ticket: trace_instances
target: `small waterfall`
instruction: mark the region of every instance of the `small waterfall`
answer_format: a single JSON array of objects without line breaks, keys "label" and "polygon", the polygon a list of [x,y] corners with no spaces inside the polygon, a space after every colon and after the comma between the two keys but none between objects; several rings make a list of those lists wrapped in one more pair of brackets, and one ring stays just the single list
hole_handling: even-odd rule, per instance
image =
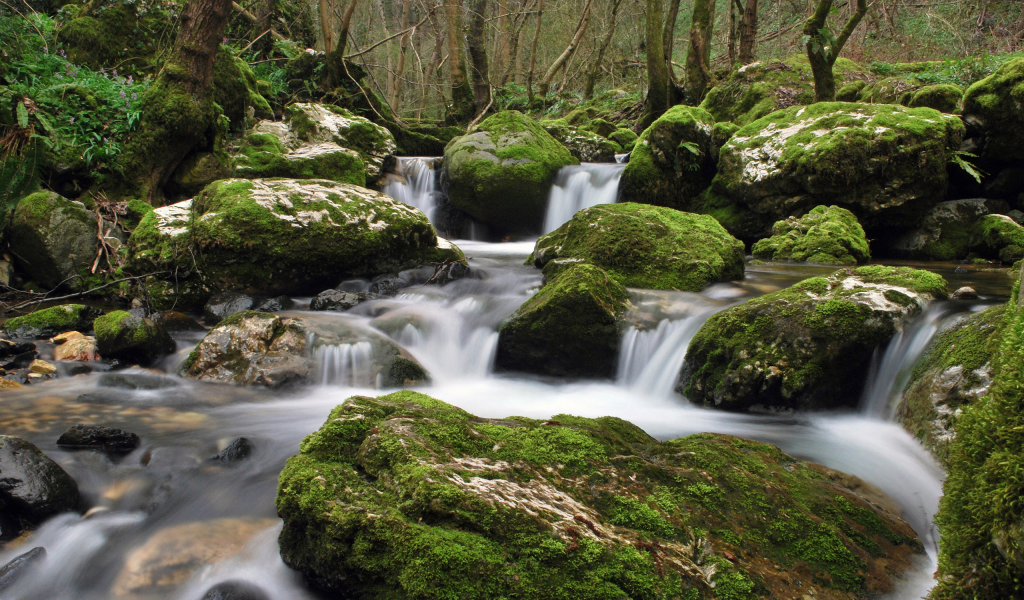
[{"label": "small waterfall", "polygon": [[616,163],[622,164],[627,163],[630,155],[630,153],[625,153],[621,154],[616,154],[615,159]]},{"label": "small waterfall", "polygon": [[373,388],[377,386],[372,356],[373,348],[371,342],[362,341],[352,344],[340,344],[322,345],[315,348],[314,353],[314,359],[316,366],[316,374],[322,385],[335,385],[339,386]]},{"label": "small waterfall", "polygon": [[641,330],[631,326],[624,335],[620,351],[617,383],[639,392],[653,396],[666,397],[673,394],[688,346],[705,321],[716,311],[710,309],[679,320],[662,319],[655,329]]},{"label": "small waterfall", "polygon": [[620,177],[625,166],[624,164],[584,163],[577,166],[563,167],[559,172],[549,194],[547,213],[545,219],[543,233],[549,233],[571,219],[578,211],[600,204],[611,204],[616,202]]},{"label": "small waterfall", "polygon": [[399,201],[417,208],[424,212],[431,222],[435,223],[437,209],[442,192],[438,189],[435,168],[435,163],[440,159],[419,157],[398,157],[395,172],[388,175],[388,180],[382,189],[384,193]]}]

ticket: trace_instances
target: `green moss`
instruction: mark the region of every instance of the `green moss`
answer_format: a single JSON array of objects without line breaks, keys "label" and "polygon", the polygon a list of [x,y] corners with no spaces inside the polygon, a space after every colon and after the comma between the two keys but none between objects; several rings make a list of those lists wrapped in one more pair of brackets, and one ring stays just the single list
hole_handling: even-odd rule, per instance
[{"label": "green moss", "polygon": [[617,129],[607,136],[610,140],[619,144],[622,148],[624,152],[630,152],[634,146],[638,136],[630,129],[621,128],[623,129]]},{"label": "green moss", "polygon": [[157,33],[166,27],[169,16],[165,10],[155,7],[140,14],[135,3],[115,1],[90,3],[93,9],[90,14],[71,19],[57,32],[57,38],[72,63],[86,65],[93,69],[116,68],[123,73],[152,71],[159,67],[157,56],[161,45]]},{"label": "green moss", "polygon": [[893,104],[908,105],[920,87],[919,83],[907,77],[898,76],[881,79],[870,83],[862,88],[856,100],[857,102],[871,104]]},{"label": "green moss", "polygon": [[944,113],[955,113],[959,112],[964,93],[961,87],[951,84],[938,84],[924,87],[915,92],[909,104],[910,107],[925,107],[932,108]]},{"label": "green moss", "polygon": [[65,304],[35,311],[25,315],[8,319],[2,324],[3,331],[13,338],[49,338],[68,331],[74,331],[87,332],[93,328],[93,321],[98,313],[96,309],[78,304]]},{"label": "green moss", "polygon": [[237,152],[235,175],[239,177],[248,178],[264,178],[279,177],[295,179],[323,179],[362,186],[366,186],[366,167],[360,155],[355,151],[336,146],[332,148],[321,147],[303,148],[290,154],[277,137],[271,134],[250,134]]},{"label": "green moss", "polygon": [[1012,264],[1024,257],[1024,228],[1008,217],[1001,215],[985,215],[977,222],[976,231],[987,256],[996,257],[1005,264]]},{"label": "green moss", "polygon": [[1016,58],[1007,62],[991,75],[971,85],[963,95],[963,120],[972,122],[972,128],[982,136],[981,155],[987,158],[1006,159],[1024,159],[1024,150],[1019,142],[1019,136],[1015,133],[1024,127],[1024,88],[1021,84],[1024,80],[1024,58]]},{"label": "green moss", "polygon": [[220,45],[213,68],[212,91],[213,99],[221,108],[229,120],[231,129],[239,131],[246,127],[247,112],[251,110],[253,119],[273,119],[274,115],[269,103],[259,92],[256,78],[246,62],[235,55],[227,45]]},{"label": "green moss", "polygon": [[852,265],[869,262],[870,251],[865,233],[854,215],[847,210],[834,206],[818,206],[802,217],[779,221],[773,226],[772,237],[758,241],[752,248],[753,257],[767,260],[791,260],[823,264]]},{"label": "green moss", "polygon": [[105,358],[122,360],[130,364],[148,364],[160,357],[174,352],[177,344],[162,327],[149,319],[133,315],[125,311],[114,311],[95,319],[94,328],[98,352]]}]

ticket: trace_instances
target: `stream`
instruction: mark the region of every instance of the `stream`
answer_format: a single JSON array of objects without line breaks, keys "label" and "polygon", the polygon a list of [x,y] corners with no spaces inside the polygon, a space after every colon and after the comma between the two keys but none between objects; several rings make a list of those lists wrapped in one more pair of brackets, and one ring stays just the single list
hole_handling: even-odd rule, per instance
[{"label": "stream", "polygon": [[[132,369],[61,378],[4,394],[0,407],[0,432],[28,439],[67,470],[78,483],[89,512],[57,516],[29,535],[0,548],[0,566],[31,548],[43,546],[48,555],[2,594],[4,598],[85,600],[133,597],[199,600],[212,585],[242,579],[260,587],[270,598],[284,600],[317,598],[279,558],[276,538],[280,528],[274,505],[278,473],[304,436],[319,428],[331,409],[353,394],[383,395],[365,373],[360,345],[322,349],[317,356],[321,385],[281,391],[195,383],[173,375],[177,366],[201,337],[178,337],[179,351],[156,370]],[[916,318],[886,347],[878,350],[859,411],[780,415],[742,415],[699,408],[673,391],[689,340],[712,313],[834,268],[794,263],[749,265],[744,280],[713,285],[700,293],[633,291],[634,320],[646,326],[626,329],[615,380],[577,382],[493,372],[498,325],[543,283],[539,270],[523,264],[534,242],[492,243],[457,239],[477,276],[442,286],[408,287],[393,298],[365,302],[345,313],[302,313],[316,318],[349,320],[384,333],[415,356],[432,375],[433,384],[420,390],[482,417],[524,416],[544,419],[561,412],[590,417],[612,415],[631,421],[661,440],[702,432],[725,433],[772,443],[794,456],[859,476],[888,494],[921,537],[928,554],[891,598],[919,598],[931,585],[938,539],[932,522],[942,490],[943,471],[915,439],[892,421],[893,404],[917,359],[944,323],[967,311],[978,311],[1008,297],[1011,280],[1003,274],[972,269],[958,275],[955,264],[925,265],[946,277],[951,288],[972,284],[984,299],[969,303],[938,302]],[[112,458],[96,452],[59,450],[54,441],[75,423],[110,425],[138,433],[143,444],[130,454]],[[560,190],[573,207],[618,176],[603,166],[568,173]],[[389,190],[427,212],[437,205],[435,184],[420,171],[418,189]],[[239,435],[251,440],[255,450],[247,459],[229,464],[209,460]],[[407,164],[411,175],[420,166]]]}]

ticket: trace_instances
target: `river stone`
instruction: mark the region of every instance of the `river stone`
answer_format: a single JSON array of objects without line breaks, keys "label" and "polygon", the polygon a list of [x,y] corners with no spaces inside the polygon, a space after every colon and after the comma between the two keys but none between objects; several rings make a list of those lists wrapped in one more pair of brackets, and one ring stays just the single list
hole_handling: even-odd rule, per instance
[{"label": "river stone", "polygon": [[497,369],[535,373],[560,377],[585,377],[608,378],[614,376],[622,335],[620,329],[629,304],[627,290],[600,268],[586,264],[575,264],[562,271],[526,302],[500,326],[495,365]]},{"label": "river stone", "polygon": [[11,337],[22,338],[46,339],[71,330],[78,330],[87,331],[92,330],[94,320],[101,312],[97,309],[79,304],[66,304],[35,311],[25,315],[8,319],[2,326],[4,332]]},{"label": "river stone", "polygon": [[138,435],[124,430],[110,427],[94,425],[76,424],[63,433],[55,442],[58,447],[70,449],[95,449],[115,453],[129,453],[140,445],[140,439]]},{"label": "river stone", "polygon": [[97,318],[94,325],[98,350],[101,355],[109,359],[117,359],[131,364],[148,365],[163,356],[175,352],[177,344],[164,328],[150,319],[131,314],[125,311],[115,311]]},{"label": "river stone", "polygon": [[772,230],[772,237],[758,241],[752,248],[754,258],[769,260],[790,260],[822,264],[847,265],[863,264],[870,260],[870,250],[865,233],[854,215],[847,210],[836,206],[818,206],[800,218],[792,217],[775,223]]},{"label": "river stone", "polygon": [[261,589],[257,586],[248,582],[239,580],[232,580],[219,583],[208,590],[201,599],[204,600],[269,600],[269,596]]},{"label": "river stone", "polygon": [[251,455],[255,448],[248,438],[240,437],[234,440],[220,452],[211,459],[223,463],[232,463],[243,460]]},{"label": "river stone", "polygon": [[76,331],[64,333],[48,340],[52,343],[56,344],[53,351],[53,361],[95,361],[99,358],[95,338],[91,336],[86,336]]},{"label": "river stone", "polygon": [[532,233],[540,230],[547,207],[548,192],[560,167],[579,163],[567,149],[532,119],[516,111],[504,111],[491,116],[482,122],[474,133],[455,138],[446,146],[441,176],[442,183],[453,206],[502,233]]},{"label": "river stone", "polygon": [[310,304],[310,310],[317,311],[344,311],[352,308],[362,302],[372,299],[368,292],[351,292],[334,289],[330,289],[317,294],[312,300]]},{"label": "river stone", "polygon": [[26,552],[19,555],[2,567],[0,567],[0,593],[14,584],[17,580],[23,576],[34,566],[45,560],[47,554],[45,548],[41,547],[36,547]]},{"label": "river stone", "polygon": [[440,240],[423,212],[378,192],[348,184],[319,180],[270,179],[266,180],[229,179],[212,184],[192,200],[156,209],[146,216],[130,237],[126,272],[140,275],[163,271],[172,275],[146,280],[150,298],[155,308],[199,309],[216,292],[233,291],[249,294],[296,295],[313,294],[348,277],[370,277],[447,260],[465,260],[452,243]]},{"label": "river stone", "polygon": [[1004,212],[1009,208],[1004,201],[985,199],[963,199],[938,203],[926,213],[919,226],[895,239],[891,249],[898,256],[914,259],[925,259],[949,261],[966,259],[970,255],[999,260],[1010,263],[1024,257],[1024,229],[1009,217],[999,214],[989,214],[996,211]]},{"label": "river stone", "polygon": [[[26,197],[19,202],[9,225],[8,237],[11,247],[16,249],[14,256],[18,268],[45,289],[53,289],[63,284],[73,291],[84,290],[81,276],[88,275],[97,253],[99,225],[96,214],[87,210],[82,203],[66,199],[52,192],[40,191]],[[119,247],[127,237],[110,222],[103,221],[104,236],[112,246]]]},{"label": "river stone", "polygon": [[286,107],[284,115],[289,129],[283,145],[293,150],[307,145],[333,143],[345,148],[356,151],[365,164],[365,179],[368,184],[376,182],[381,175],[384,159],[396,152],[397,146],[393,135],[385,127],[378,125],[363,117],[357,116],[343,108],[327,104],[295,103]]},{"label": "river stone", "polygon": [[743,243],[731,236],[716,220],[708,216],[682,212],[669,208],[633,203],[619,203],[592,207],[580,211],[555,231],[540,238],[527,262],[544,269],[546,275],[551,276],[565,266],[584,261],[602,268],[614,279],[626,287],[689,291],[697,292],[713,282],[743,278],[745,264]]},{"label": "river stone", "polygon": [[550,134],[567,148],[572,156],[581,162],[604,163],[615,163],[615,155],[622,152],[621,146],[615,142],[594,132],[571,126],[562,119],[541,121],[540,125]]},{"label": "river stone", "polygon": [[184,376],[202,381],[273,387],[322,381],[326,375],[317,368],[317,351],[332,346],[354,346],[363,342],[369,346],[365,386],[394,387],[419,384],[429,380],[425,370],[409,355],[384,336],[368,328],[335,318],[317,318],[316,314],[278,314],[247,311],[230,316],[209,332],[183,364]]},{"label": "river stone", "polygon": [[[18,437],[0,435],[0,508],[8,516],[20,522],[21,526],[37,525],[56,514],[77,510],[80,498],[77,484],[60,466],[45,455],[34,445]],[[6,538],[8,532],[1,532]]]},{"label": "river stone", "polygon": [[916,226],[925,210],[945,197],[947,186],[947,165],[960,144],[964,126],[958,118],[927,108],[908,109],[900,106],[839,103],[819,103],[804,107],[793,107],[770,114],[738,130],[720,150],[718,172],[704,201],[703,211],[716,217],[732,234],[748,240],[767,237],[775,220],[801,215],[818,205],[837,205],[852,211],[869,234],[883,229]]},{"label": "river stone", "polygon": [[838,271],[827,277],[812,277],[784,290],[767,294],[713,315],[694,336],[686,353],[677,389],[695,403],[731,411],[745,411],[753,408],[790,409],[825,409],[857,406],[875,348],[885,343],[929,302],[947,298],[946,283],[940,275],[904,267],[868,266]]},{"label": "river stone", "polygon": [[620,179],[619,198],[621,202],[639,202],[690,211],[693,202],[710,184],[715,173],[713,132],[714,120],[711,114],[699,108],[680,105],[670,109],[639,136]]},{"label": "river stone", "polygon": [[1019,132],[1024,128],[1024,58],[1014,58],[1004,64],[991,75],[971,85],[965,93],[963,99],[962,117],[968,128],[968,137],[973,140],[974,153],[986,158],[1009,160],[1024,159],[1024,146],[1020,142]]},{"label": "river stone", "polygon": [[756,588],[767,598],[800,598],[812,580],[820,598],[870,597],[893,588],[896,577],[924,552],[912,529],[899,518],[850,491],[851,478],[789,456],[772,446],[726,435],[700,434],[661,443],[628,422],[610,416],[595,420],[559,414],[546,421],[524,418],[484,419],[422,394],[406,391],[376,398],[352,397],[332,411],[323,427],[305,439],[298,455],[288,460],[278,482],[277,508],[284,524],[279,540],[283,562],[304,574],[316,586],[350,597],[370,597],[386,589],[388,598],[562,598],[568,589],[577,598],[744,598]]},{"label": "river stone", "polygon": [[276,312],[294,307],[294,303],[286,296],[280,296],[276,298],[255,297],[237,292],[221,292],[211,297],[204,307],[204,320],[207,325],[213,325],[234,314],[250,310],[261,312]]},{"label": "river stone", "polygon": [[161,326],[169,332],[192,332],[205,331],[204,327],[191,317],[178,311],[169,310],[156,313],[150,317],[153,321]]},{"label": "river stone", "polygon": [[279,177],[298,179],[323,179],[362,186],[366,185],[366,168],[358,152],[330,142],[301,146],[290,151],[273,133],[250,134],[235,155],[235,176],[249,179]]}]

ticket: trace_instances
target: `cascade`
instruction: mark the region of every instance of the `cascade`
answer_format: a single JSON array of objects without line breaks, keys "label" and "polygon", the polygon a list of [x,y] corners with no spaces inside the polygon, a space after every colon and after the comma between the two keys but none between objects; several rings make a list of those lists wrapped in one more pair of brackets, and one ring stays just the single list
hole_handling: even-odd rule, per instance
[{"label": "cascade", "polygon": [[322,385],[335,385],[370,388],[376,387],[376,378],[374,374],[372,355],[373,348],[371,343],[363,341],[352,344],[327,344],[319,346],[314,349],[314,355],[317,377]]},{"label": "cascade", "polygon": [[656,328],[647,330],[631,327],[625,332],[621,347],[616,381],[621,385],[655,396],[667,396],[673,393],[690,342],[707,319],[717,311],[708,310],[678,320],[662,319]]},{"label": "cascade", "polygon": [[600,204],[611,204],[616,202],[620,178],[625,164],[583,163],[579,165],[563,167],[558,173],[549,194],[548,206],[544,224],[543,233],[549,233],[571,219],[578,211]]},{"label": "cascade", "polygon": [[440,159],[425,157],[397,157],[398,162],[394,173],[388,175],[388,181],[381,190],[385,193],[395,199],[419,209],[427,215],[431,222],[436,224],[437,210],[442,193],[438,187],[435,168]]}]

